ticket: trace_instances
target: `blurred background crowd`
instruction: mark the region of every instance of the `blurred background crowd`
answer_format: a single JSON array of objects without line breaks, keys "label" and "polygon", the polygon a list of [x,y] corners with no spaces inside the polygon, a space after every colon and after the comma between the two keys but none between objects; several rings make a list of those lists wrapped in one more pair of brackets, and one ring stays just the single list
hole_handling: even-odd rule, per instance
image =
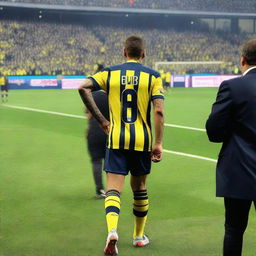
[{"label": "blurred background crowd", "polygon": [[148,58],[145,59],[145,64],[153,68],[156,61],[223,61],[224,63],[220,65],[193,65],[165,66],[173,73],[183,74],[186,73],[209,73],[230,74],[238,72],[239,58],[239,46],[246,39],[247,35],[226,34],[206,32],[177,31],[172,28],[168,29],[131,28],[106,25],[92,25],[66,24],[38,21],[25,21],[3,20],[0,24],[0,64],[0,72],[6,75],[67,75],[92,74],[95,70],[97,63],[106,66],[124,62],[122,54],[123,44],[126,37],[133,34],[144,37]]},{"label": "blurred background crowd", "polygon": [[157,0],[159,1],[151,0],[144,1],[138,0],[1,0],[7,2],[21,2],[30,3],[37,4],[35,3],[48,4],[66,5],[87,6],[114,7],[121,8],[138,8],[161,9],[186,10],[211,11],[218,11],[223,12],[227,11],[256,13],[256,0],[234,0],[230,1],[222,0]]}]

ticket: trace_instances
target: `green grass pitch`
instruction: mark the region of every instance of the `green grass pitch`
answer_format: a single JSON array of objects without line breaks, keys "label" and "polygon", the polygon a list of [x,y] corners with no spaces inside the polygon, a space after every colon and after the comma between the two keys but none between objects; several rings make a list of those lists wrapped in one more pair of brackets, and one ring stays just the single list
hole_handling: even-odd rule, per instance
[{"label": "green grass pitch", "polygon": [[[92,199],[95,194],[91,168],[84,138],[84,132],[87,124],[86,120],[43,113],[8,108],[0,104],[0,175],[1,197],[1,247],[0,256],[94,256],[103,255],[106,235],[106,228],[103,201]],[[119,256],[214,256],[221,255],[222,248],[224,212],[222,199],[215,197],[215,163],[203,160],[165,153],[162,163],[153,165],[152,172],[148,180],[148,186],[150,201],[150,209],[146,232],[152,241],[148,247],[136,249],[131,246],[133,225],[132,204],[132,194],[130,190],[128,177],[121,198],[122,202],[119,226]],[[203,128],[216,94],[216,89],[206,88],[177,88],[170,91],[166,96],[165,102],[167,123]],[[11,91],[8,104],[79,115],[83,115],[83,105],[76,90],[22,90]],[[164,148],[171,150],[204,156],[216,159],[220,145],[209,143],[204,132],[165,127]],[[255,256],[256,227],[255,213],[252,209],[248,228],[245,235],[244,248],[244,256]]]}]

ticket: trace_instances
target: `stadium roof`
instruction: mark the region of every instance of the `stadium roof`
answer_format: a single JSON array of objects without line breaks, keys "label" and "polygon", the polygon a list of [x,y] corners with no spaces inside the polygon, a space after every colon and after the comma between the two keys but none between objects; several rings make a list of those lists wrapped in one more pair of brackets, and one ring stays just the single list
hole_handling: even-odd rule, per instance
[{"label": "stadium roof", "polygon": [[44,4],[22,3],[9,3],[0,1],[0,7],[15,7],[32,9],[58,10],[66,11],[93,12],[111,13],[138,14],[153,14],[160,15],[158,14],[169,15],[185,15],[206,16],[210,16],[214,17],[218,16],[223,18],[224,17],[256,17],[256,13],[236,13],[224,12],[190,11],[179,10],[153,9],[149,9],[127,8],[122,8],[100,7],[79,6],[63,5],[52,5]]}]

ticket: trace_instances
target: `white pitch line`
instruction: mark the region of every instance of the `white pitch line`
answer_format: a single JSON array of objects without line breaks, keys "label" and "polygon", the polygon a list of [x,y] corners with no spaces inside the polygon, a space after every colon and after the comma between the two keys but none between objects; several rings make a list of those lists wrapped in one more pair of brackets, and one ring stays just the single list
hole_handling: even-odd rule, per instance
[{"label": "white pitch line", "polygon": [[189,154],[181,152],[174,151],[168,150],[164,150],[166,149],[162,150],[167,153],[178,155],[188,157],[199,159],[213,162],[217,162],[217,160],[215,159],[210,158],[197,155]]},{"label": "white pitch line", "polygon": [[178,125],[165,123],[164,125],[168,127],[180,128],[183,129],[194,130],[199,131],[206,132],[206,129],[198,128],[193,127],[185,126]]},{"label": "white pitch line", "polygon": [[49,111],[38,109],[25,107],[15,106],[6,104],[2,106],[16,109],[26,110],[29,111],[45,113],[50,114],[63,116],[77,118],[82,119],[86,119],[86,117],[84,116],[75,115],[71,114],[63,113],[59,112]]},{"label": "white pitch line", "polygon": [[[25,110],[29,111],[38,112],[56,115],[70,117],[82,119],[86,119],[86,117],[84,116],[70,114],[52,111],[50,111],[38,109],[26,107],[16,106],[6,104],[2,105],[2,106],[10,108]],[[186,153],[173,151],[164,149],[164,152],[177,155],[194,158],[204,160],[213,162],[217,162],[217,160],[215,159],[210,158]],[[200,131],[204,131],[206,130],[202,129],[191,127],[177,125],[171,124],[165,124],[165,126],[168,126],[178,128],[195,130]]]}]

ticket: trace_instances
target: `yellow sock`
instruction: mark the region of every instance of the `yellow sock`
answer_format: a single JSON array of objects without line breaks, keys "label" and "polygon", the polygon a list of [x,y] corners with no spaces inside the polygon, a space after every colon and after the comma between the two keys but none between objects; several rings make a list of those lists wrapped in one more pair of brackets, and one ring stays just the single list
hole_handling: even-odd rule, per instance
[{"label": "yellow sock", "polygon": [[134,237],[143,237],[144,233],[145,225],[146,223],[148,210],[149,206],[148,199],[147,190],[139,190],[141,191],[136,191],[135,190],[134,195],[133,212],[135,217],[134,230],[133,238]]},{"label": "yellow sock", "polygon": [[120,193],[116,190],[110,190],[106,192],[105,205],[106,214],[106,218],[108,230],[109,233],[112,229],[118,230],[117,229],[118,222],[120,210]]}]

